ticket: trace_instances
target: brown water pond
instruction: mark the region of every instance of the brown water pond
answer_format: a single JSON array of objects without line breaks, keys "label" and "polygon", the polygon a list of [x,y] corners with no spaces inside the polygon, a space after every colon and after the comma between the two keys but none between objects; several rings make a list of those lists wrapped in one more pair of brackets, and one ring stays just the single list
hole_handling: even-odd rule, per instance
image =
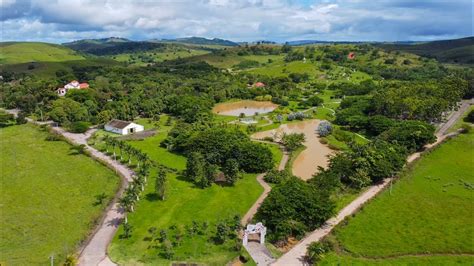
[{"label": "brown water pond", "polygon": [[313,174],[317,172],[319,166],[326,168],[328,165],[328,156],[334,152],[326,145],[320,143],[320,139],[316,132],[316,128],[321,120],[307,120],[304,121],[281,125],[279,128],[267,131],[259,132],[252,135],[252,138],[261,139],[268,136],[273,137],[277,142],[283,133],[304,133],[306,139],[304,143],[306,147],[295,159],[292,166],[292,173],[304,180],[310,179]]},{"label": "brown water pond", "polygon": [[265,114],[271,112],[276,109],[278,105],[268,101],[262,101],[242,100],[244,101],[230,102],[218,104],[214,107],[212,111],[217,114],[231,116],[238,116],[243,113],[247,116],[253,116],[257,113],[261,114]]}]

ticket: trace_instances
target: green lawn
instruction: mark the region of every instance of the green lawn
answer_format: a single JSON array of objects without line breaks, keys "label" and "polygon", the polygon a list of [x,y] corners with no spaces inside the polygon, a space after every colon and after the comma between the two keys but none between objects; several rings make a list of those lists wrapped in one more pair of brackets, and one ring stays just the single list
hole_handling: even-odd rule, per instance
[{"label": "green lawn", "polygon": [[114,195],[120,179],[110,170],[87,156],[74,154],[72,146],[62,141],[45,141],[47,134],[29,124],[0,129],[0,166],[1,171],[0,200],[0,261],[2,265],[45,265],[49,263],[49,256],[54,254],[56,263],[62,262],[67,254],[73,253],[81,242],[93,228],[94,221],[99,218],[108,200],[104,200],[102,204],[96,204],[96,196],[103,193],[110,199]]},{"label": "green lawn", "polygon": [[329,264],[337,262],[344,264],[376,262],[369,259],[393,258],[386,261],[380,259],[380,264],[411,263],[428,265],[432,263],[443,264],[454,264],[458,261],[471,266],[474,261],[474,256],[462,257],[441,256],[437,257],[411,257],[406,255],[431,254],[474,254],[473,235],[474,187],[474,166],[473,162],[474,134],[457,136],[432,152],[426,155],[412,167],[405,172],[397,183],[393,185],[392,191],[387,190],[377,197],[344,226],[338,227],[334,234],[340,246],[339,254],[331,254],[322,261]]},{"label": "green lawn", "polygon": [[[247,174],[232,187],[222,187],[214,184],[211,188],[203,189],[198,188],[175,173],[168,173],[167,194],[165,202],[153,198],[155,174],[153,170],[152,177],[143,193],[144,197],[138,204],[134,213],[128,214],[129,222],[133,227],[132,237],[128,239],[119,239],[124,229],[121,227],[113,240],[109,250],[112,260],[121,264],[138,264],[169,265],[170,261],[159,255],[162,249],[150,247],[148,228],[155,227],[159,230],[168,230],[171,238],[175,231],[168,229],[173,225],[184,227],[190,226],[194,220],[199,223],[210,222],[208,232],[214,231],[216,221],[229,218],[236,214],[243,216],[262,192],[262,188],[257,182],[254,174]],[[181,244],[174,248],[175,254],[173,261],[188,261],[205,263],[211,265],[224,265],[238,256],[239,252],[233,250],[234,242],[229,241],[221,245],[217,245],[210,241],[210,234],[192,236],[185,233]],[[155,161],[180,171],[185,169],[186,161],[185,157],[171,153],[158,145],[165,138],[169,128],[162,125],[166,119],[160,119],[160,130],[158,134],[141,141],[130,141],[129,143],[145,152]],[[281,156],[273,147],[272,152],[277,156]]]}]

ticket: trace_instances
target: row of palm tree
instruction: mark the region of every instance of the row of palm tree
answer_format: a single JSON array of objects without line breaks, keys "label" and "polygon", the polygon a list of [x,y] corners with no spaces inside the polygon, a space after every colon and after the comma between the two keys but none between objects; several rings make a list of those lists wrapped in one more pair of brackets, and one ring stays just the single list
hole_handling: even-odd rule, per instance
[{"label": "row of palm tree", "polygon": [[106,147],[106,151],[108,154],[111,147],[112,151],[113,159],[116,160],[117,156],[116,150],[118,147],[120,154],[120,160],[123,161],[125,156],[129,165],[133,164],[132,163],[133,156],[137,161],[137,167],[139,170],[141,164],[146,164],[151,162],[147,154],[144,153],[138,149],[135,148],[126,142],[110,136],[106,135],[103,139]]},{"label": "row of palm tree", "polygon": [[[109,153],[109,149],[112,149],[112,155],[114,160],[117,160],[117,156],[116,149],[119,148],[120,160],[124,161],[125,158],[130,166],[132,163],[133,156],[137,162],[137,170],[135,175],[133,175],[132,180],[124,192],[119,202],[121,208],[126,212],[133,212],[135,203],[140,200],[140,195],[144,190],[152,163],[148,155],[130,145],[124,141],[119,140],[106,134],[103,139],[106,147],[106,152]],[[125,214],[125,223],[128,223],[127,216]]]}]

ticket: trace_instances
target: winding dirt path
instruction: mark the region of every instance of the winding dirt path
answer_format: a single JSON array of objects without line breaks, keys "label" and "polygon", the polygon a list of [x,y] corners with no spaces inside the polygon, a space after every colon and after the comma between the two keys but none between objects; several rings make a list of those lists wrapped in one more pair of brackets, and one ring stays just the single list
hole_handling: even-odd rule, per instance
[{"label": "winding dirt path", "polygon": [[[326,221],[324,225],[309,234],[290,250],[273,263],[270,265],[277,266],[287,266],[306,265],[304,258],[309,244],[319,241],[330,233],[334,227],[342,221],[348,216],[356,212],[368,201],[374,197],[384,189],[394,178],[385,178],[382,183],[370,187],[370,188],[344,208],[335,216]],[[438,131],[436,135],[437,139],[435,143],[426,145],[424,151],[411,154],[407,159],[407,164],[409,164],[420,158],[423,153],[434,148],[448,138],[459,134],[457,132],[446,134],[446,131],[458,120],[471,104],[472,100],[467,101],[463,101],[462,106],[450,116],[446,122],[438,127]]]}]

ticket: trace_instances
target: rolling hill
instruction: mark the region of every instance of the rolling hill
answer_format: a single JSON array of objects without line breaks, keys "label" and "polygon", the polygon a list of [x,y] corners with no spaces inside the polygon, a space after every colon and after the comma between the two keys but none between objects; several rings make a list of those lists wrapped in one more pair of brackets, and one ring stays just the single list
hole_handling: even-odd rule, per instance
[{"label": "rolling hill", "polygon": [[239,46],[239,44],[238,43],[227,40],[216,38],[210,39],[199,37],[189,37],[187,38],[168,39],[160,40],[163,42],[167,42],[184,43],[188,44],[207,45],[211,45],[230,46]]},{"label": "rolling hill", "polygon": [[468,37],[459,39],[435,41],[423,43],[411,44],[382,44],[378,47],[391,51],[401,51],[416,54],[422,56],[436,59],[441,62],[449,63],[468,64],[474,64],[474,37]]},{"label": "rolling hill", "polygon": [[32,42],[5,42],[0,44],[0,64],[17,64],[33,62],[60,62],[69,61],[84,60],[84,57],[76,52],[66,47],[59,45],[46,43]]},{"label": "rolling hill", "polygon": [[115,55],[124,53],[128,53],[148,51],[163,48],[167,45],[160,43],[149,42],[141,41],[130,41],[126,39],[119,39],[115,38],[112,42],[110,37],[106,39],[90,40],[82,40],[69,43],[64,43],[63,45],[72,49],[78,51],[91,54],[100,56],[105,55]]}]

